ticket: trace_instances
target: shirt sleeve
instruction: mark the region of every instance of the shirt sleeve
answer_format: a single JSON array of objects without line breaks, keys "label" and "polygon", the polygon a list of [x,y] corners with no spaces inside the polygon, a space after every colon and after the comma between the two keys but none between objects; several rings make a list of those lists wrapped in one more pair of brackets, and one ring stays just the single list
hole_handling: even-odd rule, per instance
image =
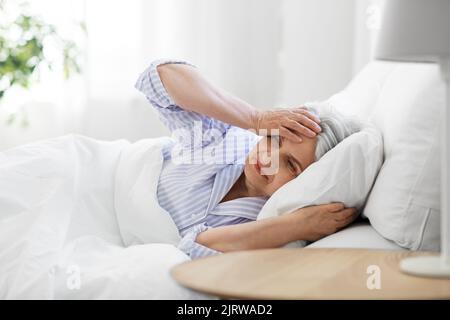
[{"label": "shirt sleeve", "polygon": [[222,253],[222,252],[212,249],[195,242],[195,240],[198,234],[211,228],[205,222],[200,224],[196,225],[189,230],[181,240],[178,245],[178,248],[187,254],[191,259],[195,259],[208,256],[215,255]]},{"label": "shirt sleeve", "polygon": [[202,147],[212,142],[225,135],[231,125],[223,122],[200,114],[189,110],[185,110],[176,104],[167,92],[160,78],[157,68],[158,66],[171,63],[176,64],[186,64],[195,67],[193,64],[182,60],[174,60],[160,59],[152,62],[148,68],[144,70],[135,83],[135,88],[144,94],[157,113],[162,123],[170,130],[173,135],[176,131],[177,136],[183,137],[183,132],[187,132],[189,136],[184,140],[190,142],[192,137],[191,136],[194,132],[202,134]]}]

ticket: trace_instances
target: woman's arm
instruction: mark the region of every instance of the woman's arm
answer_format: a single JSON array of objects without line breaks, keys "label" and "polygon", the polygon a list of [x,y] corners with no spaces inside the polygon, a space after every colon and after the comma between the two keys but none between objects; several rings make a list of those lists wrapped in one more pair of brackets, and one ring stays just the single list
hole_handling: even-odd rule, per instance
[{"label": "woman's arm", "polygon": [[200,244],[218,251],[226,252],[231,251],[280,247],[292,241],[301,240],[315,241],[323,237],[336,232],[350,223],[358,216],[355,208],[344,208],[343,203],[333,203],[333,204],[305,207],[288,214],[271,218],[234,225],[212,228],[201,233],[196,237],[196,242]]},{"label": "woman's arm", "polygon": [[196,69],[196,68],[186,64],[164,64],[157,67],[158,72],[166,90],[173,100],[181,107],[187,110],[196,112],[219,120],[245,129],[255,128],[258,117],[258,110],[246,102],[209,83]]},{"label": "woman's arm", "polygon": [[259,110],[248,103],[217,87],[210,83],[197,71],[195,67],[185,64],[173,64],[169,63],[160,65],[157,68],[161,80],[167,92],[177,105],[187,110],[196,112],[232,125],[247,129],[252,129],[259,133],[261,129],[279,129],[281,135],[289,139],[297,142],[301,141],[300,134],[312,137],[322,129],[316,124],[321,121],[312,114],[302,108],[281,109],[270,111],[263,111]]}]

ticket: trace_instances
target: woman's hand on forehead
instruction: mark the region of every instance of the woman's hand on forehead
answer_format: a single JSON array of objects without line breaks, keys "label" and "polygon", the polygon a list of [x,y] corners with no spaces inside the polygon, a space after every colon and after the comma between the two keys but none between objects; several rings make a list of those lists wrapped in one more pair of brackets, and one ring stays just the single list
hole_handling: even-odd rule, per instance
[{"label": "woman's hand on forehead", "polygon": [[321,131],[321,127],[319,125],[320,119],[304,107],[296,107],[294,108],[282,108],[260,111],[255,115],[253,128],[258,135],[271,136],[279,135],[293,142],[297,142],[298,143],[302,141],[302,136],[313,138]]}]

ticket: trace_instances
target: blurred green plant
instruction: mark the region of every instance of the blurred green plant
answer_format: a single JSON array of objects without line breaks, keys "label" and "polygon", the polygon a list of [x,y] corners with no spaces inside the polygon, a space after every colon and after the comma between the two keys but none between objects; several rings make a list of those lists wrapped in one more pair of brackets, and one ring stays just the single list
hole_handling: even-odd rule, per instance
[{"label": "blurred green plant", "polygon": [[[64,79],[68,79],[75,73],[81,73],[81,66],[79,60],[81,52],[77,45],[74,41],[68,40],[60,37],[55,27],[51,24],[44,22],[41,17],[32,15],[27,13],[20,13],[14,20],[7,23],[0,23],[0,101],[11,87],[17,85],[27,89],[34,83],[40,81],[39,69],[44,66],[52,71],[55,63],[46,57],[44,53],[45,47],[48,42],[55,46],[62,58]],[[7,10],[6,0],[0,0],[0,12]],[[15,116],[13,113],[7,121],[10,125],[14,120]],[[86,34],[86,28],[84,23],[80,23],[80,27]],[[27,8],[27,2],[21,4],[22,8]]]}]

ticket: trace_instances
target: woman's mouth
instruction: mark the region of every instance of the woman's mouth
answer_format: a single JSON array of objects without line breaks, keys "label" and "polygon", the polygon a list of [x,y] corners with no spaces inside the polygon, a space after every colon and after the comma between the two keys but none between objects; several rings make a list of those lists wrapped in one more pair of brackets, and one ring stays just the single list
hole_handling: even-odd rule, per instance
[{"label": "woman's mouth", "polygon": [[260,160],[256,160],[256,163],[254,165],[256,171],[259,175],[265,179],[269,178],[266,175],[262,174],[262,166],[260,162],[258,161]]},{"label": "woman's mouth", "polygon": [[253,159],[255,160],[255,164],[253,164],[253,166],[255,170],[258,174],[259,175],[266,180],[268,180],[268,176],[263,174],[262,171],[263,167],[260,162],[258,158]]}]

